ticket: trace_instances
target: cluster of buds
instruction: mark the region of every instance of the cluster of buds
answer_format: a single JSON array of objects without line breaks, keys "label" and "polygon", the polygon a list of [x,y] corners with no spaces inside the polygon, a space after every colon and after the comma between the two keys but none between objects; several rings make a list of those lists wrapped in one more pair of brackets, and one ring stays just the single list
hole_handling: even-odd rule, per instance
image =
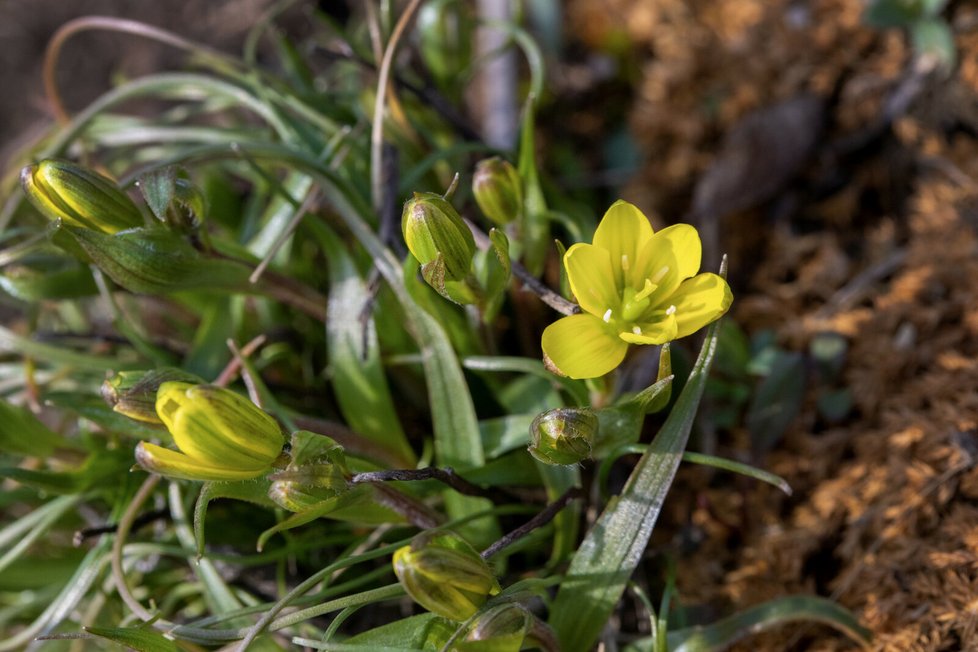
[{"label": "cluster of buds", "polygon": [[457,534],[447,531],[429,531],[417,535],[410,544],[397,550],[393,557],[393,569],[400,583],[412,599],[431,612],[454,621],[464,621],[471,617],[483,606],[490,596],[499,593],[500,587],[487,563],[471,545]]},{"label": "cluster of buds", "polygon": [[[458,304],[477,304],[487,324],[498,311],[511,271],[509,239],[501,229],[490,229],[489,248],[478,250],[471,230],[448,200],[455,184],[445,196],[432,193],[417,193],[405,203],[402,215],[402,232],[408,249],[421,266],[422,275],[426,282],[442,296]],[[506,225],[519,215],[522,203],[519,177],[512,165],[497,158],[480,162],[472,188],[477,201],[489,218],[500,227]]]},{"label": "cluster of buds", "polygon": [[172,478],[212,481],[248,480],[268,473],[279,456],[285,442],[280,428],[275,419],[235,392],[221,387],[170,381],[159,385],[155,406],[157,416],[172,436],[178,452],[145,441],[138,444],[135,453],[138,464],[145,470]]}]

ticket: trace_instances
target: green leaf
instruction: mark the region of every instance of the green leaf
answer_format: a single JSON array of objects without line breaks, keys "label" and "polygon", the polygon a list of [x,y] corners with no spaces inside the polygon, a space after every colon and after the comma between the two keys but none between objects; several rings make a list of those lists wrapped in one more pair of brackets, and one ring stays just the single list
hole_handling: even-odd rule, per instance
[{"label": "green leaf", "polygon": [[524,204],[522,230],[523,259],[528,270],[533,276],[539,276],[542,271],[550,241],[550,226],[547,207],[540,182],[535,153],[535,101],[532,95],[525,104],[520,143],[518,167],[524,190]]},{"label": "green leaf", "polygon": [[178,652],[179,649],[174,641],[166,638],[163,634],[150,629],[136,628],[120,628],[86,627],[85,631],[93,635],[125,646],[138,652]]},{"label": "green leaf", "polygon": [[770,372],[757,387],[746,416],[746,424],[750,432],[753,452],[759,455],[771,450],[780,440],[787,428],[797,415],[804,399],[805,384],[805,369],[803,357],[797,353],[778,352],[771,367]]},{"label": "green leaf", "polygon": [[573,558],[551,609],[550,622],[566,652],[582,651],[591,649],[619,600],[632,573],[642,558],[662,506],[682,457],[716,349],[718,323],[710,327],[696,363],[684,388],[662,428],[633,471],[622,494],[611,501],[588,532]]},{"label": "green leaf", "polygon": [[376,650],[387,648],[418,650],[439,649],[457,629],[458,625],[431,613],[428,613],[396,621],[367,631],[347,639],[345,643],[351,646],[363,646],[364,650]]},{"label": "green leaf", "polygon": [[323,229],[320,239],[324,246],[329,264],[330,288],[326,322],[326,338],[330,362],[332,386],[342,414],[352,429],[398,456],[402,467],[414,467],[417,459],[401,426],[381,363],[375,323],[372,316],[364,313],[371,300],[370,292],[344,247],[330,231]]},{"label": "green leaf", "polygon": [[867,8],[863,17],[864,22],[873,27],[881,28],[908,27],[924,16],[924,7],[923,0],[875,0]]},{"label": "green leaf", "polygon": [[51,454],[56,447],[65,445],[65,439],[47,427],[29,410],[21,406],[15,406],[4,400],[0,400],[0,451],[13,454],[40,457],[45,457]]},{"label": "green leaf", "polygon": [[914,23],[911,28],[911,34],[914,50],[921,55],[931,55],[936,57],[945,69],[950,69],[954,66],[957,56],[953,33],[948,23],[940,18],[925,18]]},{"label": "green leaf", "polygon": [[205,544],[206,518],[208,509],[211,501],[222,498],[229,498],[248,502],[268,508],[275,508],[275,503],[269,499],[267,495],[270,484],[270,480],[263,479],[234,482],[203,482],[194,508],[193,521],[193,531],[196,544],[196,551],[198,558],[204,556]]},{"label": "green leaf", "polygon": [[165,222],[167,209],[174,197],[176,186],[176,172],[174,167],[166,167],[140,176],[138,183],[139,188],[148,206],[157,219]]},{"label": "green leaf", "polygon": [[96,294],[97,290],[90,268],[64,256],[39,257],[35,256],[4,268],[0,278],[0,288],[12,296],[23,301],[34,302],[45,300],[54,300],[75,299]]},{"label": "green leaf", "polygon": [[89,456],[79,468],[71,471],[59,472],[31,470],[18,467],[8,468],[0,468],[0,476],[54,494],[75,494],[98,488],[113,490],[117,489],[119,475],[128,474],[135,461],[130,450],[117,449],[100,451]]},{"label": "green leaf", "polygon": [[[788,596],[769,601],[705,626],[698,626],[670,631],[668,635],[669,649],[673,652],[718,652],[751,635],[772,629],[793,622],[819,622],[837,629],[865,647],[871,640],[871,633],[858,622],[851,612],[833,601],[818,596]],[[625,652],[654,652],[654,642],[650,636],[635,642],[625,648]]]}]

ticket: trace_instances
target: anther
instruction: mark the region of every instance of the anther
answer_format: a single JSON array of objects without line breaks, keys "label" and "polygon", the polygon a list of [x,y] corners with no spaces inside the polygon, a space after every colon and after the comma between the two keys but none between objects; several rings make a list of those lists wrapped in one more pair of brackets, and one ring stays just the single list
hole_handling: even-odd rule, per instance
[{"label": "anther", "polygon": [[609,307],[603,316],[603,320],[605,323],[609,323],[612,315],[612,311]]}]

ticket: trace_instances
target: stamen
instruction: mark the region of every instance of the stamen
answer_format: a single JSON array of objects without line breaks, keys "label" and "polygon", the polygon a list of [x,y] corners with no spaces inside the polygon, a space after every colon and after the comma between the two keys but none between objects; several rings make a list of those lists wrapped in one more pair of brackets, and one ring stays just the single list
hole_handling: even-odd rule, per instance
[{"label": "stamen", "polygon": [[630,269],[630,263],[627,254],[621,254],[621,266],[623,271],[627,273]]},{"label": "stamen", "polygon": [[677,309],[675,305],[670,305],[668,309],[666,311],[666,315],[671,315],[675,314]]},{"label": "stamen", "polygon": [[603,316],[603,320],[605,323],[609,323],[612,315],[612,311],[609,307]]},{"label": "stamen", "polygon": [[640,327],[638,326],[633,326],[632,330],[633,334],[637,335],[641,335],[642,331]]},{"label": "stamen", "polygon": [[664,266],[649,280],[653,283],[658,284],[662,279],[669,271],[669,266]]}]

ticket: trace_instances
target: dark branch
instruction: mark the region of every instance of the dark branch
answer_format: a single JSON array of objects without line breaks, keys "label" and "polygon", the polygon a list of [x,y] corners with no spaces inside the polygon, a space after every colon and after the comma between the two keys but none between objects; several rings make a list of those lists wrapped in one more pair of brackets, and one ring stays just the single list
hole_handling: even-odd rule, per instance
[{"label": "dark branch", "polygon": [[547,507],[523,525],[508,533],[484,550],[480,555],[485,559],[489,558],[520,539],[535,529],[548,523],[573,500],[584,496],[583,489],[573,486]]}]

